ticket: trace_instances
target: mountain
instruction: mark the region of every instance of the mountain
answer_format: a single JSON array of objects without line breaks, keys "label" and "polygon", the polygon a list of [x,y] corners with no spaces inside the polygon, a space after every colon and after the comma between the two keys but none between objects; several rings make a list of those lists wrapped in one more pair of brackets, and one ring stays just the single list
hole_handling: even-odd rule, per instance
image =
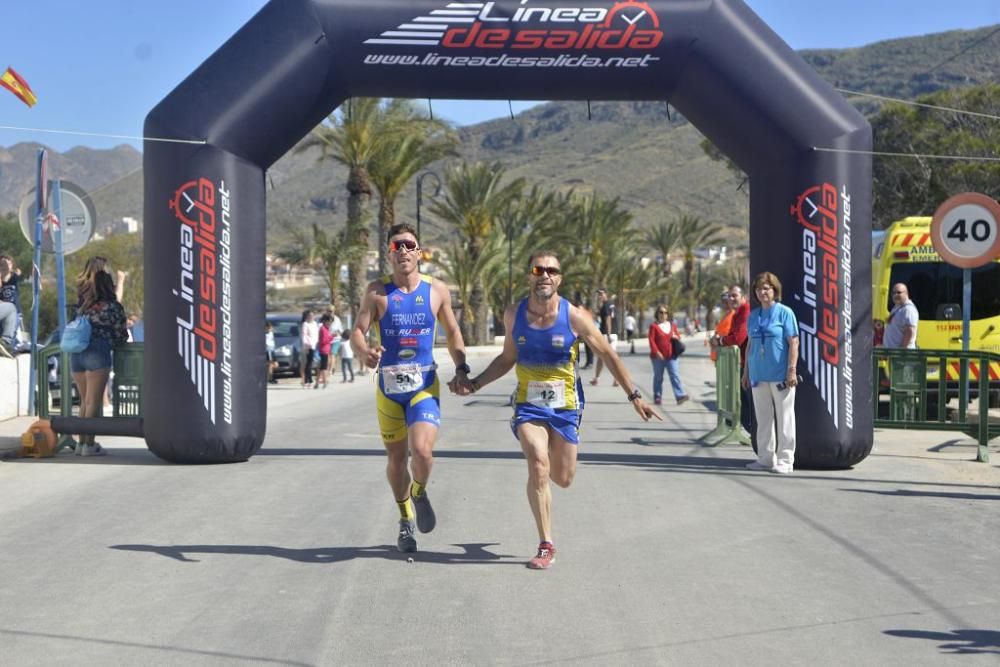
[{"label": "mountain", "polygon": [[[95,202],[100,194],[99,189],[107,184],[116,182],[130,174],[141,174],[142,154],[130,145],[121,145],[113,149],[99,150],[78,146],[62,154],[38,143],[25,142],[6,148],[0,147],[0,212],[17,211],[21,198],[37,185],[35,174],[38,148],[46,148],[48,153],[48,169],[50,175],[73,182],[90,192],[95,192]],[[134,208],[117,216],[137,214]],[[98,217],[103,221],[106,216],[99,212]]]},{"label": "mountain", "polygon": [[[464,160],[503,161],[512,176],[522,176],[550,187],[585,193],[595,190],[606,196],[620,196],[642,226],[687,213],[730,227],[734,246],[745,242],[748,201],[738,178],[721,163],[709,159],[700,147],[701,133],[662,103],[592,102],[590,117],[585,102],[557,102],[540,105],[509,119],[499,119],[460,129]],[[996,26],[885,41],[856,49],[800,51],[801,56],[837,88],[907,99],[938,90],[989,82],[1000,69],[1000,35],[977,45],[995,30]],[[346,214],[345,169],[330,162],[318,162],[319,150],[292,150],[269,169],[267,201],[269,245],[273,248],[291,243],[290,229],[308,229],[312,223],[342,225]],[[99,188],[94,197],[101,223],[126,215],[141,217],[141,155],[135,150],[123,145],[107,152],[76,147],[64,154],[51,153],[50,170],[87,188]],[[15,209],[21,196],[33,185],[35,143],[0,149],[0,212]],[[415,195],[413,185],[398,198],[398,218],[415,220]],[[432,239],[444,232],[427,213],[429,194],[425,188],[424,233]],[[873,113],[880,104],[867,98],[851,98],[863,112]],[[446,164],[433,167],[441,175]]]}]

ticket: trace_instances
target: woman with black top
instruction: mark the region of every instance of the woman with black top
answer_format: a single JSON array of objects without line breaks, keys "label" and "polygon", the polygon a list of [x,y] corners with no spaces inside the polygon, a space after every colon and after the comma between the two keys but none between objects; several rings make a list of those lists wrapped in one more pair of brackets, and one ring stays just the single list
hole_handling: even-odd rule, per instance
[{"label": "woman with black top", "polygon": [[[83,352],[71,354],[71,372],[80,396],[80,417],[96,417],[102,414],[104,396],[112,365],[112,348],[127,341],[126,315],[123,307],[116,297],[114,281],[109,273],[102,270],[92,274],[92,278],[82,277],[79,287],[78,316],[86,317],[92,325],[89,346]],[[83,456],[103,455],[105,451],[94,441],[94,435],[81,435],[79,444],[76,448],[76,454]]]}]

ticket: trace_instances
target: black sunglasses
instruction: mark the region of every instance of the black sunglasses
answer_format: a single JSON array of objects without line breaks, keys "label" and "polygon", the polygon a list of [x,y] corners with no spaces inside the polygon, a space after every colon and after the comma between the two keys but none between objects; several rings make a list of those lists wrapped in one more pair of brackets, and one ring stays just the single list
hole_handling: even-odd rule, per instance
[{"label": "black sunglasses", "polygon": [[543,274],[547,274],[550,276],[556,276],[561,275],[561,269],[557,267],[547,266],[549,267],[536,265],[531,268],[531,274],[535,276],[542,276]]},{"label": "black sunglasses", "polygon": [[404,250],[411,252],[416,251],[419,247],[416,241],[405,239],[394,241],[390,241],[388,246],[390,252],[397,252]]}]

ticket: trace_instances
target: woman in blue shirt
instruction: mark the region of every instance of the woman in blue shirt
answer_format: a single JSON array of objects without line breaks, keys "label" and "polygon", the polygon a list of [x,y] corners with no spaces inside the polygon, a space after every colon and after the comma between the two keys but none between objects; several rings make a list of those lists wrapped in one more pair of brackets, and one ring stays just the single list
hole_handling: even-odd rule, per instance
[{"label": "woman in blue shirt", "polygon": [[797,320],[792,310],[781,303],[781,284],[776,275],[763,271],[754,280],[754,288],[760,307],[753,309],[749,316],[747,328],[749,344],[742,379],[743,386],[752,389],[754,409],[757,420],[757,460],[747,465],[748,469],[788,474],[793,470],[796,441],[795,390],[798,380],[796,369],[799,345]]}]

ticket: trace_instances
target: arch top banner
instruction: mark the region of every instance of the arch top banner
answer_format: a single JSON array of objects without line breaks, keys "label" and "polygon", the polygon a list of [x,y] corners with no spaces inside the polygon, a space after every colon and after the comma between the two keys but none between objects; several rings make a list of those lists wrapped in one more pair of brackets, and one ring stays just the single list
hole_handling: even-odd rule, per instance
[{"label": "arch top banner", "polygon": [[[264,171],[346,99],[356,96],[471,99],[662,100],[673,105],[749,175],[751,186],[751,271],[772,270],[789,288],[789,303],[813,337],[804,348],[805,381],[799,391],[800,424],[808,425],[810,438],[800,439],[798,462],[826,467],[849,466],[868,454],[872,441],[870,377],[870,296],[871,157],[871,131],[867,121],[739,0],[495,0],[479,2],[437,0],[273,0],[148,114],[146,136],[206,140],[205,147],[148,142],[145,147],[146,297],[151,307],[147,332],[147,441],[155,453],[172,460],[241,460],[253,454],[264,437],[261,325],[264,317]],[[177,318],[188,318],[189,306],[202,327],[180,332]],[[217,407],[215,416],[204,414],[206,401]],[[816,152],[816,147],[846,149],[841,153]],[[214,349],[218,358],[199,354]]]}]

